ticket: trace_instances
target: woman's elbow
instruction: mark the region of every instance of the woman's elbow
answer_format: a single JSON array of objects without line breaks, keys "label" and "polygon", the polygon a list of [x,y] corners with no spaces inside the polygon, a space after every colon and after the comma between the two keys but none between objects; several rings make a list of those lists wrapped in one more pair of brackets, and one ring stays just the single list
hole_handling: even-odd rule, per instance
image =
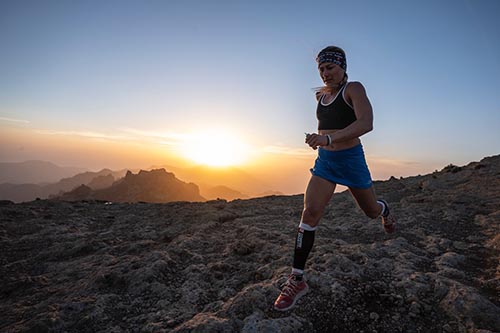
[{"label": "woman's elbow", "polygon": [[373,125],[372,123],[368,123],[364,125],[363,130],[364,128],[364,133],[367,133],[372,131],[373,129]]}]

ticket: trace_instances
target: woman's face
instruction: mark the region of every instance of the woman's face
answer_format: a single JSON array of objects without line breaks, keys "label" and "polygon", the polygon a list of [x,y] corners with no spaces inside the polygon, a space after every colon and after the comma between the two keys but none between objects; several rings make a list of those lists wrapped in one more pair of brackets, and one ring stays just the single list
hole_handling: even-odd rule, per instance
[{"label": "woman's face", "polygon": [[323,62],[318,67],[319,73],[322,79],[326,86],[331,87],[338,86],[343,79],[345,74],[345,72],[341,67],[336,64],[328,62]]}]

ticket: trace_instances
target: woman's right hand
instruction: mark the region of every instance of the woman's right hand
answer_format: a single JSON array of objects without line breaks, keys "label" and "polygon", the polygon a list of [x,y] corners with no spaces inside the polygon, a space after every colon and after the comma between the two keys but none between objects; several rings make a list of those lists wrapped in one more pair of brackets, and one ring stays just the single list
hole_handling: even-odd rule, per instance
[{"label": "woman's right hand", "polygon": [[309,145],[312,149],[316,150],[319,146],[325,146],[328,144],[328,140],[326,136],[317,134],[316,133],[312,133],[310,134],[306,134],[305,143]]}]

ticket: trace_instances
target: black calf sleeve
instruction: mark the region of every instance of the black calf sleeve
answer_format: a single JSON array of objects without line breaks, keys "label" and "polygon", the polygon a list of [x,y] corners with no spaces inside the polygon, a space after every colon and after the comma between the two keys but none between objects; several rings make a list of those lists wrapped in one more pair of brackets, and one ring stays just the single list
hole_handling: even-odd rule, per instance
[{"label": "black calf sleeve", "polygon": [[304,270],[305,264],[308,256],[313,246],[314,242],[315,235],[315,231],[309,231],[299,227],[295,243],[294,259],[293,264],[293,268]]}]

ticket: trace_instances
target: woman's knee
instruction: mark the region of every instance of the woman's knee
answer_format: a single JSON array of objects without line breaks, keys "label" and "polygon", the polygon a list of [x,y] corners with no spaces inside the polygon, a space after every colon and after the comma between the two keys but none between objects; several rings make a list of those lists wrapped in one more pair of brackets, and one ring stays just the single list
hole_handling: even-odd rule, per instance
[{"label": "woman's knee", "polygon": [[323,209],[315,207],[305,207],[302,214],[302,222],[307,224],[313,227],[317,225],[323,213]]},{"label": "woman's knee", "polygon": [[375,219],[379,217],[381,213],[381,206],[380,208],[377,204],[377,207],[373,207],[367,208],[363,210],[366,216],[372,219]]}]

